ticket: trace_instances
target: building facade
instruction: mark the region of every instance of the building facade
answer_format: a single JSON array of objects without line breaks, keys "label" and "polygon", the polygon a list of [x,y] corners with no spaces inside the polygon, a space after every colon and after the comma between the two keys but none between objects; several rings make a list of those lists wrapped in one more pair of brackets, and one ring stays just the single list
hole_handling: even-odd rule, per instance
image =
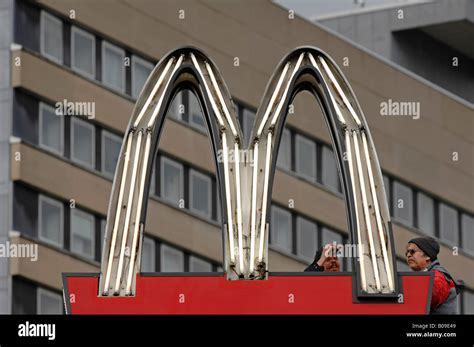
[{"label": "building facade", "polygon": [[[1,112],[0,145],[0,242],[10,246],[29,245],[31,252],[37,249],[37,256],[5,256],[0,259],[0,309],[6,313],[62,313],[61,272],[98,272],[108,203],[116,162],[123,136],[136,99],[155,63],[169,51],[183,45],[192,45],[203,49],[215,60],[232,94],[244,134],[248,141],[261,96],[275,66],[288,51],[300,45],[316,45],[333,57],[349,80],[369,123],[384,174],[384,183],[390,202],[399,272],[409,270],[403,261],[406,242],[415,236],[427,234],[438,238],[441,244],[440,259],[455,277],[463,280],[466,288],[459,302],[461,312],[474,314],[474,113],[472,107],[440,88],[388,61],[374,55],[316,24],[294,16],[291,12],[267,1],[117,1],[1,0],[0,5]],[[142,272],[221,271],[223,258],[220,207],[210,146],[199,104],[193,94],[183,91],[172,103],[154,165],[155,172],[150,192],[142,260]],[[341,189],[330,139],[321,111],[310,95],[300,94],[295,99],[280,146],[272,200],[269,261],[270,271],[303,271],[319,247],[329,242],[349,243]],[[394,102],[414,102],[420,112],[405,115],[385,114],[381,108]],[[351,271],[349,259],[343,259],[343,271]]]}]

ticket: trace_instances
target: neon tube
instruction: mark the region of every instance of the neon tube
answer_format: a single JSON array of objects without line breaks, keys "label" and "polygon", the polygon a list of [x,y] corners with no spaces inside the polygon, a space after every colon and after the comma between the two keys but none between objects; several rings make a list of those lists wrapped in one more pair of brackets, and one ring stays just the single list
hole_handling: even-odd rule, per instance
[{"label": "neon tube", "polygon": [[259,138],[263,130],[263,128],[267,120],[272,107],[273,107],[274,102],[283,82],[283,80],[289,68],[290,64],[289,61],[285,66],[279,80],[268,105],[262,121],[258,129],[257,135]]},{"label": "neon tube", "polygon": [[268,131],[267,139],[267,143],[265,165],[264,186],[262,208],[262,215],[260,229],[260,240],[259,254],[258,261],[261,262],[263,258],[263,247],[265,236],[267,204],[268,189],[269,181],[268,183],[270,167],[270,162],[272,143],[272,133]]},{"label": "neon tube", "polygon": [[[335,108],[337,116],[340,122],[345,125],[347,123],[346,122],[340,110],[339,106],[335,100],[333,94],[332,96],[332,92],[328,87],[328,93],[331,99],[331,101]],[[314,58],[311,53],[308,53],[310,61],[314,67],[321,75],[322,77],[322,74]]]},{"label": "neon tube", "polygon": [[208,63],[206,61],[205,65],[211,79],[211,81],[216,91],[223,110],[227,120],[230,125],[232,133],[233,133],[234,137],[238,137],[237,132],[234,124],[231,118],[227,107],[225,103],[219,87],[212,70]]},{"label": "neon tube", "polygon": [[120,283],[121,281],[124,256],[128,234],[129,225],[135,188],[137,171],[138,167],[138,161],[141,147],[142,131],[138,131],[138,138],[134,156],[134,160],[132,168],[132,174],[127,206],[122,241],[118,267],[116,280],[114,292],[117,293],[119,292]]},{"label": "neon tube", "polygon": [[134,124],[135,129],[138,125],[146,110],[149,106],[158,89],[161,85],[165,76],[168,72],[169,69],[171,65],[174,61],[176,57],[172,57],[168,62],[166,66],[154,87],[151,93],[147,99],[146,102],[142,108]]},{"label": "neon tube", "polygon": [[124,165],[122,175],[116,212],[116,216],[114,222],[111,246],[109,250],[109,256],[107,264],[107,268],[103,291],[103,295],[108,295],[111,271],[117,236],[117,231],[121,213],[124,189],[128,168],[130,158],[131,144],[133,133],[129,131],[126,150],[125,154]]},{"label": "neon tube", "polygon": [[193,53],[190,53],[192,61],[201,77],[203,81],[204,85],[204,86],[209,97],[210,101],[215,113],[218,120],[220,126],[224,128],[224,123],[213,97],[208,86],[206,79],[205,79],[201,69]]},{"label": "neon tube", "polygon": [[359,261],[361,278],[361,282],[363,290],[367,292],[367,285],[366,276],[363,258],[362,240],[361,236],[360,225],[360,219],[358,209],[357,197],[356,193],[354,171],[352,157],[351,142],[349,132],[347,129],[345,132],[345,139],[347,151],[347,155],[349,167],[349,170],[351,181],[352,190],[354,205],[356,220],[356,226],[358,242],[357,243],[359,254]]},{"label": "neon tube", "polygon": [[253,270],[255,269],[255,245],[256,223],[256,216],[257,212],[256,207],[257,183],[258,167],[258,142],[256,142],[254,146],[254,161],[253,166],[252,199],[251,222],[251,237],[250,260],[250,264]]},{"label": "neon tube", "polygon": [[230,190],[229,175],[228,152],[226,135],[223,133],[222,140],[223,143],[224,169],[225,186],[226,196],[227,213],[228,221],[228,227],[230,247],[231,263],[235,263],[234,245],[233,224],[231,205],[231,197]]},{"label": "neon tube", "polygon": [[354,119],[359,127],[361,124],[361,122],[359,118],[356,114],[349,101],[345,95],[336,79],[332,73],[324,59],[322,57],[318,57],[318,59],[321,63],[324,69],[334,85],[340,96],[346,105]]},{"label": "neon tube", "polygon": [[235,161],[236,187],[237,201],[237,220],[238,236],[239,258],[240,272],[243,273],[244,271],[244,265],[243,261],[244,257],[243,250],[242,221],[241,196],[240,167],[240,158],[239,151],[238,142],[235,142],[234,146],[235,156],[234,155]]},{"label": "neon tube", "polygon": [[381,286],[380,282],[378,266],[375,251],[375,246],[370,218],[370,214],[368,210],[368,203],[366,193],[364,176],[363,175],[359,146],[358,142],[357,133],[353,129],[353,134],[355,149],[356,159],[359,177],[360,181],[360,187],[362,195],[364,215],[365,217],[368,235],[369,235],[370,249],[373,267],[377,290],[381,291]]},{"label": "neon tube", "polygon": [[281,98],[278,106],[276,110],[273,118],[271,123],[272,127],[275,123],[280,113],[285,100],[291,83],[296,73],[299,68],[304,57],[305,53],[303,53],[305,52],[301,53],[290,77],[288,80],[285,90]]},{"label": "neon tube", "polygon": [[150,151],[151,133],[147,133],[147,137],[145,147],[144,157],[143,162],[141,166],[142,170],[139,189],[139,193],[134,228],[133,241],[132,246],[132,250],[129,267],[129,271],[127,281],[126,290],[126,294],[129,295],[131,291],[131,285],[132,287],[134,269],[136,252],[138,238],[139,232],[140,221],[141,209],[143,201],[144,193],[144,189],[147,171],[149,153]]},{"label": "neon tube", "polygon": [[[158,102],[158,104],[155,108],[153,112],[152,116],[147,126],[149,129],[155,122],[155,121],[157,114],[158,114],[165,95],[165,93],[162,93]],[[168,80],[165,87],[165,91],[167,89],[170,83],[171,79],[174,75],[177,70],[181,65],[185,55],[181,55],[176,64],[169,79]]]},{"label": "neon tube", "polygon": [[388,280],[389,288],[392,292],[394,290],[394,286],[392,276],[392,272],[388,261],[388,257],[384,234],[382,224],[381,217],[379,209],[379,205],[376,192],[375,187],[371,165],[371,162],[368,150],[368,147],[366,135],[364,131],[361,132],[364,150],[368,171],[370,186],[372,194],[373,201],[377,223],[384,262],[386,268]]}]

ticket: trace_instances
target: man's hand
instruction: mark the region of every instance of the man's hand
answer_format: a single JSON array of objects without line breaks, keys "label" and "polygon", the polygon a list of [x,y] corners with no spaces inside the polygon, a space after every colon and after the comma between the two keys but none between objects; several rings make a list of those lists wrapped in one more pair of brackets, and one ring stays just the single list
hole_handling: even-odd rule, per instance
[{"label": "man's hand", "polygon": [[334,244],[326,244],[328,245],[324,246],[322,254],[320,258],[317,262],[317,264],[318,266],[323,267],[323,265],[327,258],[334,257],[336,254],[336,248]]}]

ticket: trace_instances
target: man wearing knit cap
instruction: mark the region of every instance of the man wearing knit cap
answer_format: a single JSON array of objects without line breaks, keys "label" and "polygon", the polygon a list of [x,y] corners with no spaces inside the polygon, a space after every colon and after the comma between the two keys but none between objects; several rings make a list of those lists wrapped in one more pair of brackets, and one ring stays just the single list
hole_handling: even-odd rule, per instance
[{"label": "man wearing knit cap", "polygon": [[406,254],[408,266],[414,271],[434,271],[434,282],[432,291],[431,306],[430,314],[457,314],[457,302],[458,288],[456,282],[445,268],[441,266],[437,258],[440,248],[438,243],[434,238],[428,237],[421,237],[412,239],[407,243]]}]

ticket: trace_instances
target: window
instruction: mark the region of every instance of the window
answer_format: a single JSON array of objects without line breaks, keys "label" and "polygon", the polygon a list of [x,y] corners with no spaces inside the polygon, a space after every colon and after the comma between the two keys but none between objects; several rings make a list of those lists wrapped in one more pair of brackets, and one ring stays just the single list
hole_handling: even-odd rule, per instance
[{"label": "window", "polygon": [[156,165],[153,161],[152,170],[150,181],[150,187],[149,194],[152,196],[156,195]]},{"label": "window", "polygon": [[154,65],[153,64],[138,57],[134,55],[132,57],[132,70],[131,79],[132,97],[137,99],[148,77],[151,73],[153,69]]},{"label": "window", "polygon": [[322,238],[322,247],[323,247],[328,244],[333,244],[335,241],[337,245],[342,244],[343,244],[343,239],[342,235],[326,227],[323,227],[321,236]]},{"label": "window", "polygon": [[102,82],[106,85],[117,91],[121,92],[125,92],[125,71],[124,62],[125,54],[124,50],[116,46],[109,43],[110,42],[102,41]]},{"label": "window", "polygon": [[183,165],[165,157],[161,157],[160,183],[161,197],[172,203],[177,205],[179,204],[179,200],[184,198],[183,193],[184,189],[183,186],[184,182],[183,175]]},{"label": "window", "polygon": [[190,209],[210,219],[212,215],[212,191],[211,178],[194,170],[191,169],[189,173],[190,187]]},{"label": "window", "polygon": [[90,168],[94,168],[95,158],[95,129],[93,125],[81,120],[72,117],[71,122],[71,159]]},{"label": "window", "polygon": [[63,303],[62,296],[48,290],[41,288],[37,288],[37,314],[63,314]]},{"label": "window", "polygon": [[41,147],[60,155],[63,155],[64,141],[64,119],[62,115],[57,115],[54,108],[41,102],[39,104],[39,143]]},{"label": "window", "polygon": [[339,176],[336,164],[335,156],[332,149],[323,145],[322,150],[322,184],[330,188],[335,191],[339,191]]},{"label": "window", "polygon": [[306,178],[312,181],[316,181],[316,144],[311,140],[304,137],[300,135],[296,135],[295,139],[296,149],[296,172]]},{"label": "window", "polygon": [[304,218],[297,216],[297,254],[303,258],[310,262],[314,259],[314,256],[318,247],[317,226],[316,224]]},{"label": "window", "polygon": [[472,292],[465,290],[463,294],[464,308],[463,314],[474,314],[474,292]]},{"label": "window", "polygon": [[206,125],[204,117],[198,100],[194,93],[190,91],[188,91],[188,114],[190,123],[197,126],[199,128],[205,129]]},{"label": "window", "polygon": [[276,247],[287,252],[292,253],[292,238],[291,217],[291,213],[281,208],[272,205],[271,214],[271,244]]},{"label": "window", "polygon": [[64,226],[63,207],[62,203],[44,196],[40,194],[39,199],[39,239],[60,247],[63,247],[63,230]]},{"label": "window", "polygon": [[399,220],[411,226],[413,225],[413,219],[412,190],[408,187],[401,183],[395,181],[393,185],[393,205],[394,217]]},{"label": "window", "polygon": [[143,247],[142,251],[141,266],[141,272],[155,272],[155,242],[152,238],[145,236],[144,235],[143,242],[142,247]]},{"label": "window", "polygon": [[75,253],[86,257],[90,259],[94,259],[95,255],[95,221],[93,215],[85,212],[78,209],[71,209],[71,236],[70,247],[71,251]]},{"label": "window", "polygon": [[162,244],[161,247],[160,259],[161,265],[161,272],[184,272],[184,256],[183,252],[173,247]]},{"label": "window", "polygon": [[418,224],[418,228],[422,230],[426,234],[433,236],[435,235],[434,230],[435,230],[434,217],[434,200],[424,194],[419,192],[417,195],[417,202]]},{"label": "window", "polygon": [[455,209],[444,204],[440,203],[439,206],[440,234],[440,238],[444,239],[454,245],[458,245],[458,214]]},{"label": "window", "polygon": [[107,131],[103,130],[102,133],[102,138],[101,149],[102,153],[101,158],[101,169],[103,173],[109,177],[113,178],[115,173],[116,167],[120,153],[122,141],[122,138]]},{"label": "window", "polygon": [[462,230],[462,248],[471,253],[474,254],[474,217],[470,216],[466,214],[462,214],[461,220]]},{"label": "window", "polygon": [[95,78],[95,63],[96,59],[95,50],[95,37],[91,34],[72,25],[71,30],[71,65],[72,69],[85,76],[91,78]]},{"label": "window", "polygon": [[212,264],[206,261],[201,259],[194,256],[190,256],[189,260],[190,262],[190,272],[212,272]]},{"label": "window", "polygon": [[176,94],[170,106],[168,111],[168,115],[176,119],[181,120],[184,112],[183,97],[183,91],[180,91],[180,92]]},{"label": "window", "polygon": [[242,115],[243,119],[243,134],[245,143],[248,147],[249,142],[250,143],[251,139],[250,139],[253,128],[256,116],[254,112],[244,107]]},{"label": "window", "polygon": [[50,59],[58,63],[63,64],[63,28],[62,21],[55,17],[44,11],[41,11],[40,26],[40,50],[41,54]]},{"label": "window", "polygon": [[291,170],[291,134],[289,130],[285,128],[282,132],[282,136],[280,141],[280,145],[278,153],[277,161],[277,165],[280,169],[281,168],[288,170]]}]

